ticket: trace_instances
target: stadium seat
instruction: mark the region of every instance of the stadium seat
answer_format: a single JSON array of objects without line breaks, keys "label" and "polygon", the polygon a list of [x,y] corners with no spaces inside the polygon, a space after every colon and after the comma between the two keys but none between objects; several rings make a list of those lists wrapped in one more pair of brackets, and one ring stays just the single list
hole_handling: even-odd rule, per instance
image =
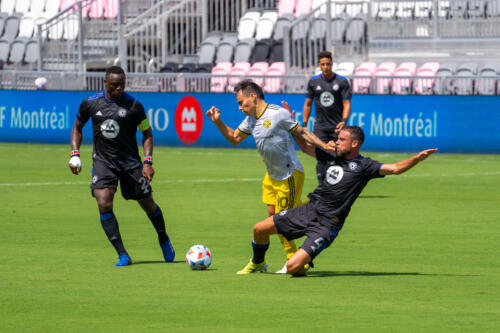
[{"label": "stadium seat", "polygon": [[280,0],[278,6],[278,16],[281,16],[285,14],[293,14],[296,6],[297,0]]},{"label": "stadium seat", "polygon": [[6,63],[8,59],[10,48],[10,43],[8,40],[0,39],[0,61],[3,61],[1,62]]},{"label": "stadium seat", "polygon": [[390,20],[395,18],[396,12],[397,10],[396,3],[392,2],[382,2],[378,4],[378,9],[375,18],[378,20]]},{"label": "stadium seat", "polygon": [[[371,81],[376,68],[376,63],[372,62],[362,62],[354,71],[353,88],[353,92],[359,94],[366,94],[370,93]],[[358,76],[365,76],[362,78],[355,78]]]},{"label": "stadium seat", "polygon": [[[348,16],[353,17],[357,17],[357,16],[361,17],[365,17],[365,15],[363,12],[363,4],[357,3],[347,3],[345,6],[345,12]],[[337,16],[341,15],[343,13],[338,13]],[[365,11],[367,12],[367,7]]]},{"label": "stadium seat", "polygon": [[[474,91],[474,78],[457,78],[454,83],[455,89],[455,93],[458,95],[472,95]],[[478,66],[477,63],[468,62],[460,65],[457,69],[455,73],[456,76],[470,76],[472,77],[476,75]]]},{"label": "stadium seat", "polygon": [[[485,64],[479,69],[478,74],[479,77],[476,79],[475,86],[475,90],[477,94],[482,95],[492,95],[499,94],[500,92],[498,89],[500,89],[498,77],[500,73],[500,64]],[[482,78],[486,76],[492,76],[497,78]]]},{"label": "stadium seat", "polygon": [[[24,14],[28,12],[32,1],[30,0],[16,0],[15,3],[15,8],[14,10],[15,12]],[[2,0],[2,2],[4,1],[6,0]],[[33,0],[35,1],[37,0]]]},{"label": "stadium seat", "polygon": [[89,17],[93,19],[97,19],[102,18],[104,17],[105,5],[106,7],[108,1],[106,0],[96,0],[92,2],[91,1],[89,8]]},{"label": "stadium seat", "polygon": [[365,41],[366,31],[366,24],[365,20],[361,17],[353,17],[349,23],[345,33],[345,41],[349,43],[362,43]]},{"label": "stadium seat", "polygon": [[473,18],[484,18],[486,15],[486,11],[487,1],[483,0],[469,0],[468,5],[468,17]]},{"label": "stadium seat", "polygon": [[285,27],[290,27],[290,26],[293,21],[294,17],[290,17],[290,15],[283,15],[277,19],[274,29],[273,39],[277,40],[285,38],[284,37],[284,31]]},{"label": "stadium seat", "polygon": [[255,39],[258,41],[264,39],[270,39],[273,34],[275,24],[277,20],[277,11],[265,11],[260,18],[256,26],[256,30]]},{"label": "stadium seat", "polygon": [[[76,1],[74,0],[60,0],[60,6],[59,10],[62,11],[63,11],[69,7],[74,6],[74,5]],[[76,6],[73,8],[76,9]],[[49,2],[52,0],[48,0]]]},{"label": "stadium seat", "polygon": [[[395,62],[383,62],[375,69],[374,76],[393,76],[396,66]],[[376,78],[376,94],[386,94],[390,93],[390,87],[392,82],[392,78]]]},{"label": "stadium seat", "polygon": [[198,64],[195,70],[196,73],[204,73],[209,74],[214,66],[214,65],[210,63],[204,63],[206,64],[201,63],[203,64]]},{"label": "stadium seat", "polygon": [[8,59],[9,63],[18,64],[23,62],[25,52],[26,44],[26,40],[18,39],[17,39],[11,43],[9,57]]},{"label": "stadium seat", "polygon": [[0,13],[0,37],[3,33],[4,29],[6,20],[8,16],[6,13]]},{"label": "stadium seat", "polygon": [[48,38],[52,40],[58,40],[62,39],[64,31],[64,23],[62,20],[60,21],[55,22],[57,23],[51,22],[51,24],[48,31]]},{"label": "stadium seat", "polygon": [[[214,77],[211,77],[210,90],[212,92],[224,92],[227,84],[228,78],[224,76],[230,74],[230,72],[232,68],[232,64],[228,62],[221,62],[223,63],[219,63],[214,67],[212,68],[211,73]],[[215,77],[215,75],[225,75],[221,77]]]},{"label": "stadium seat", "polygon": [[248,11],[241,17],[238,26],[238,39],[240,40],[254,37],[260,15],[260,11]]},{"label": "stadium seat", "polygon": [[283,82],[283,78],[272,78],[272,76],[284,76],[286,73],[286,67],[284,62],[276,62],[271,64],[267,70],[266,75],[264,86],[264,92],[271,93],[279,93],[282,88]]},{"label": "stadium seat", "polygon": [[247,75],[252,76],[263,76],[259,77],[250,78],[251,80],[260,86],[263,86],[264,79],[262,78],[265,75],[269,66],[270,65],[266,62],[255,62],[250,68],[247,73]]},{"label": "stadium seat", "polygon": [[489,18],[496,18],[500,17],[500,4],[498,3],[494,3],[488,2],[486,6],[486,17]]},{"label": "stadium seat", "polygon": [[339,43],[344,42],[345,36],[346,25],[346,21],[342,18],[341,17],[337,17],[333,19],[332,18],[331,33],[332,42],[337,43]]},{"label": "stadium seat", "polygon": [[35,26],[34,25],[35,21],[33,17],[27,16],[25,15],[21,18],[18,37],[25,38],[31,38],[33,35]]},{"label": "stadium seat", "polygon": [[295,8],[295,15],[296,17],[300,17],[302,15],[310,13],[312,8],[312,0],[297,0]]},{"label": "stadium seat", "polygon": [[456,63],[442,63],[436,73],[436,82],[434,86],[434,90],[435,94],[442,95],[448,95],[454,93],[454,79],[451,77],[454,75],[456,68]]},{"label": "stadium seat", "polygon": [[[60,0],[48,0],[45,6],[44,16],[48,17],[52,17],[58,13],[59,12],[60,4]],[[42,0],[37,6],[41,6],[34,10],[34,3],[40,1],[36,0],[32,2],[31,11],[33,12],[42,13],[43,9],[43,4],[41,3],[46,2]]]},{"label": "stadium seat", "polygon": [[179,67],[179,63],[172,61],[168,61],[170,62],[166,62],[160,69],[160,73],[174,73],[178,72]]},{"label": "stadium seat", "polygon": [[38,44],[36,40],[29,40],[26,44],[24,60],[25,63],[32,64],[36,63],[38,60]]},{"label": "stadium seat", "polygon": [[234,75],[236,77],[230,77],[228,80],[227,92],[233,92],[234,88],[235,85],[242,80],[244,75],[246,75],[246,74],[250,68],[250,63],[244,62],[239,62],[241,63],[237,63],[231,68],[230,73],[230,75]]},{"label": "stadium seat", "polygon": [[76,40],[79,34],[78,18],[76,14],[71,14],[64,20],[63,21],[63,38],[66,40]]},{"label": "stadium seat", "polygon": [[466,18],[467,16],[467,1],[463,0],[453,0],[455,1],[450,1],[450,6],[446,17],[447,19]]},{"label": "stadium seat", "polygon": [[[393,80],[392,89],[393,93],[398,94],[410,94],[411,92],[413,79],[409,78],[396,78]],[[415,76],[417,66],[415,62],[403,62],[395,69],[394,76]]]},{"label": "stadium seat", "polygon": [[[233,58],[234,50],[234,46],[231,41],[222,40],[218,46],[217,48],[215,61],[216,63],[225,62],[232,62]],[[208,61],[204,63],[210,63]]]},{"label": "stadium seat", "polygon": [[415,3],[414,15],[416,19],[431,19],[432,15],[433,4],[432,1],[420,1]]},{"label": "stadium seat", "polygon": [[[328,14],[327,13],[327,6],[326,4],[327,0],[313,0],[312,5],[312,9],[319,8],[314,14],[314,16],[319,16]],[[343,15],[345,12],[346,7],[345,4],[344,4],[333,2],[331,5],[331,12],[330,14],[332,18],[334,18]]]},{"label": "stadium seat", "polygon": [[326,43],[327,21],[325,15],[320,15],[322,16],[315,17],[311,25],[310,34],[309,39],[313,46],[314,50],[319,51],[326,49]]},{"label": "stadium seat", "polygon": [[413,19],[414,15],[415,7],[415,2],[399,2],[397,6],[396,16],[396,19],[401,20],[408,20]]},{"label": "stadium seat", "polygon": [[201,45],[198,51],[198,63],[214,63],[214,61],[216,53],[216,47],[218,47],[210,42],[206,42],[206,41],[201,44]]},{"label": "stadium seat", "polygon": [[234,63],[241,62],[250,62],[252,53],[255,43],[255,39],[251,38],[251,39],[240,40],[236,46],[234,54],[234,60],[233,58]]},{"label": "stadium seat", "polygon": [[335,66],[334,72],[344,77],[348,77],[353,75],[354,67],[355,66],[353,62],[342,62]]},{"label": "stadium seat", "polygon": [[438,4],[438,17],[443,18],[447,18],[449,17],[450,7],[450,2],[445,0],[446,1],[439,1]]},{"label": "stadium seat", "polygon": [[435,81],[435,77],[440,66],[440,64],[436,62],[427,62],[422,65],[417,71],[415,76],[422,77],[430,77],[423,79],[417,79],[415,83],[415,89],[414,89],[417,94],[432,94],[434,87]]},{"label": "stadium seat", "polygon": [[16,4],[16,0],[2,0],[0,4],[0,11],[4,13],[10,14],[14,13]]},{"label": "stadium seat", "polygon": [[[38,25],[41,24],[42,24],[48,19],[45,17],[36,17],[34,21],[34,34],[36,37],[37,32],[36,30]],[[42,36],[43,38],[47,38],[48,34],[48,32],[47,30],[43,30],[42,32]]]},{"label": "stadium seat", "polygon": [[269,62],[272,63],[283,62],[284,60],[283,45],[283,41],[281,40],[275,40],[272,45],[271,48],[271,53],[269,58]]},{"label": "stadium seat", "polygon": [[257,41],[254,48],[253,53],[252,63],[259,62],[267,62],[269,58],[271,47],[272,40],[268,39],[264,39],[266,40]]},{"label": "stadium seat", "polygon": [[11,42],[17,37],[19,31],[20,19],[20,15],[14,14],[13,14],[7,18],[5,23],[4,32],[1,39],[5,39]]}]

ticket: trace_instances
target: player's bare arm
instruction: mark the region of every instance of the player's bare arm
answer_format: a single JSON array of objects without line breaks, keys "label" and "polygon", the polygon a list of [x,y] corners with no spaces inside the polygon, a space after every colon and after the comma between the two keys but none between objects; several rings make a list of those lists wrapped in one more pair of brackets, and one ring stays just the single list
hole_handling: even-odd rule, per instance
[{"label": "player's bare arm", "polygon": [[[143,144],[144,156],[147,156],[152,157],[153,151],[154,142],[152,130],[151,128],[150,128],[143,132]],[[153,166],[152,168],[152,164],[144,163],[142,171],[142,175],[150,182],[151,182],[155,172]]]},{"label": "player's bare arm", "polygon": [[330,143],[325,143],[314,134],[312,133],[306,128],[299,125],[292,133],[295,136],[293,137],[297,137],[301,138],[312,145],[316,146],[326,151],[332,152],[335,153],[336,149],[335,145],[333,141],[328,142]]},{"label": "player's bare arm", "polygon": [[[293,136],[295,141],[299,147],[304,153],[313,157],[317,157],[315,155],[315,147],[311,144],[310,144],[301,137],[296,135],[294,134],[296,133],[292,133]],[[283,108],[289,112],[290,112],[292,118],[296,117],[295,116],[295,111],[292,110],[289,104],[285,101],[281,101]]]},{"label": "player's bare arm", "polygon": [[343,104],[342,119],[337,125],[335,129],[335,133],[339,133],[342,128],[346,126],[347,122],[348,119],[350,115],[351,105],[351,101],[349,100],[343,100]]},{"label": "player's bare arm", "polygon": [[307,126],[308,121],[311,113],[313,99],[306,98],[303,108],[303,125],[306,126]]},{"label": "player's bare arm", "polygon": [[250,136],[242,132],[237,129],[235,130],[226,125],[220,118],[220,110],[213,106],[205,113],[209,118],[217,127],[223,136],[233,145],[237,145]]},{"label": "player's bare arm", "polygon": [[[82,141],[82,130],[84,125],[77,120],[75,120],[72,130],[71,135],[71,146],[72,152],[79,151],[80,146]],[[79,154],[73,154],[73,152],[69,162],[69,168],[73,174],[78,175],[81,171],[81,162]]]},{"label": "player's bare arm", "polygon": [[380,173],[382,175],[397,175],[402,173],[410,169],[420,162],[425,160],[431,155],[439,149],[435,148],[433,149],[428,149],[421,152],[409,158],[410,159],[403,160],[393,164],[384,164],[381,166]]}]

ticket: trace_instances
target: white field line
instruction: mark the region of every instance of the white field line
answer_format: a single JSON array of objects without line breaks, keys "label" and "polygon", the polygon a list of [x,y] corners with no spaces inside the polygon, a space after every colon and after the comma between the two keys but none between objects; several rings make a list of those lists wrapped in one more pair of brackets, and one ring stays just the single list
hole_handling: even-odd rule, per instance
[{"label": "white field line", "polygon": [[[258,182],[262,181],[262,178],[221,178],[217,179],[189,179],[167,180],[154,180],[152,185],[160,183],[219,183],[242,182]],[[471,172],[465,173],[453,173],[431,174],[415,174],[399,175],[398,178],[404,177],[415,178],[425,177],[430,178],[453,177],[465,177],[488,176],[493,176],[500,175],[500,171],[498,172],[489,172],[475,173]],[[18,187],[27,186],[49,186],[72,185],[87,185],[91,182],[79,181],[81,182],[43,182],[35,183],[31,182],[23,183],[0,183],[0,187],[9,187],[20,186]],[[306,177],[306,179],[314,180],[317,178],[310,177]]]}]

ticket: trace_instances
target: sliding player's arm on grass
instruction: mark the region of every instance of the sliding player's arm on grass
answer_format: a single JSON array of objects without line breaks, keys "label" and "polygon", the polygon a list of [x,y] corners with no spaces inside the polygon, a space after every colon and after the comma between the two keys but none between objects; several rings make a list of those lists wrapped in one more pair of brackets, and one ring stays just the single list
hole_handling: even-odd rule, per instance
[{"label": "sliding player's arm on grass", "polygon": [[383,164],[380,169],[380,175],[397,175],[402,173],[414,167],[415,165],[429,157],[432,154],[438,150],[437,148],[433,149],[428,149],[421,152],[413,156],[408,159],[397,162],[393,164]]},{"label": "sliding player's arm on grass", "polygon": [[214,123],[225,138],[233,145],[237,145],[247,138],[250,135],[243,132],[238,129],[235,130],[226,125],[220,118],[220,110],[212,106],[206,113],[210,120]]}]

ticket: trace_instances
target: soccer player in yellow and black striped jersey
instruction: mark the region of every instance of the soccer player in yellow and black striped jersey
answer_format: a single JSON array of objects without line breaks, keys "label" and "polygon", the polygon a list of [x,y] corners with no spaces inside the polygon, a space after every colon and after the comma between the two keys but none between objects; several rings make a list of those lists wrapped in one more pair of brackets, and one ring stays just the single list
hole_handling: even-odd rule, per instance
[{"label": "soccer player in yellow and black striped jersey", "polygon": [[[304,170],[302,165],[298,160],[290,133],[300,140],[304,140],[311,144],[328,151],[334,151],[334,147],[330,146],[322,141],[306,129],[300,126],[298,122],[290,116],[288,111],[276,105],[269,104],[264,101],[264,96],[261,87],[248,79],[237,84],[234,89],[239,108],[247,117],[241,123],[236,130],[227,126],[220,118],[220,111],[214,106],[205,113],[215,124],[226,139],[235,146],[251,135],[254,136],[257,148],[265,163],[267,171],[262,184],[263,188],[263,201],[268,207],[268,215],[271,216],[281,211],[295,207],[301,204],[300,198],[304,181]],[[297,251],[295,243],[287,240],[280,234],[280,239],[283,245],[288,259]],[[251,262],[237,274],[246,274],[252,271],[254,263]],[[286,267],[278,272],[286,273]],[[267,269],[267,263],[261,269]],[[254,248],[259,245],[253,242]]]}]

